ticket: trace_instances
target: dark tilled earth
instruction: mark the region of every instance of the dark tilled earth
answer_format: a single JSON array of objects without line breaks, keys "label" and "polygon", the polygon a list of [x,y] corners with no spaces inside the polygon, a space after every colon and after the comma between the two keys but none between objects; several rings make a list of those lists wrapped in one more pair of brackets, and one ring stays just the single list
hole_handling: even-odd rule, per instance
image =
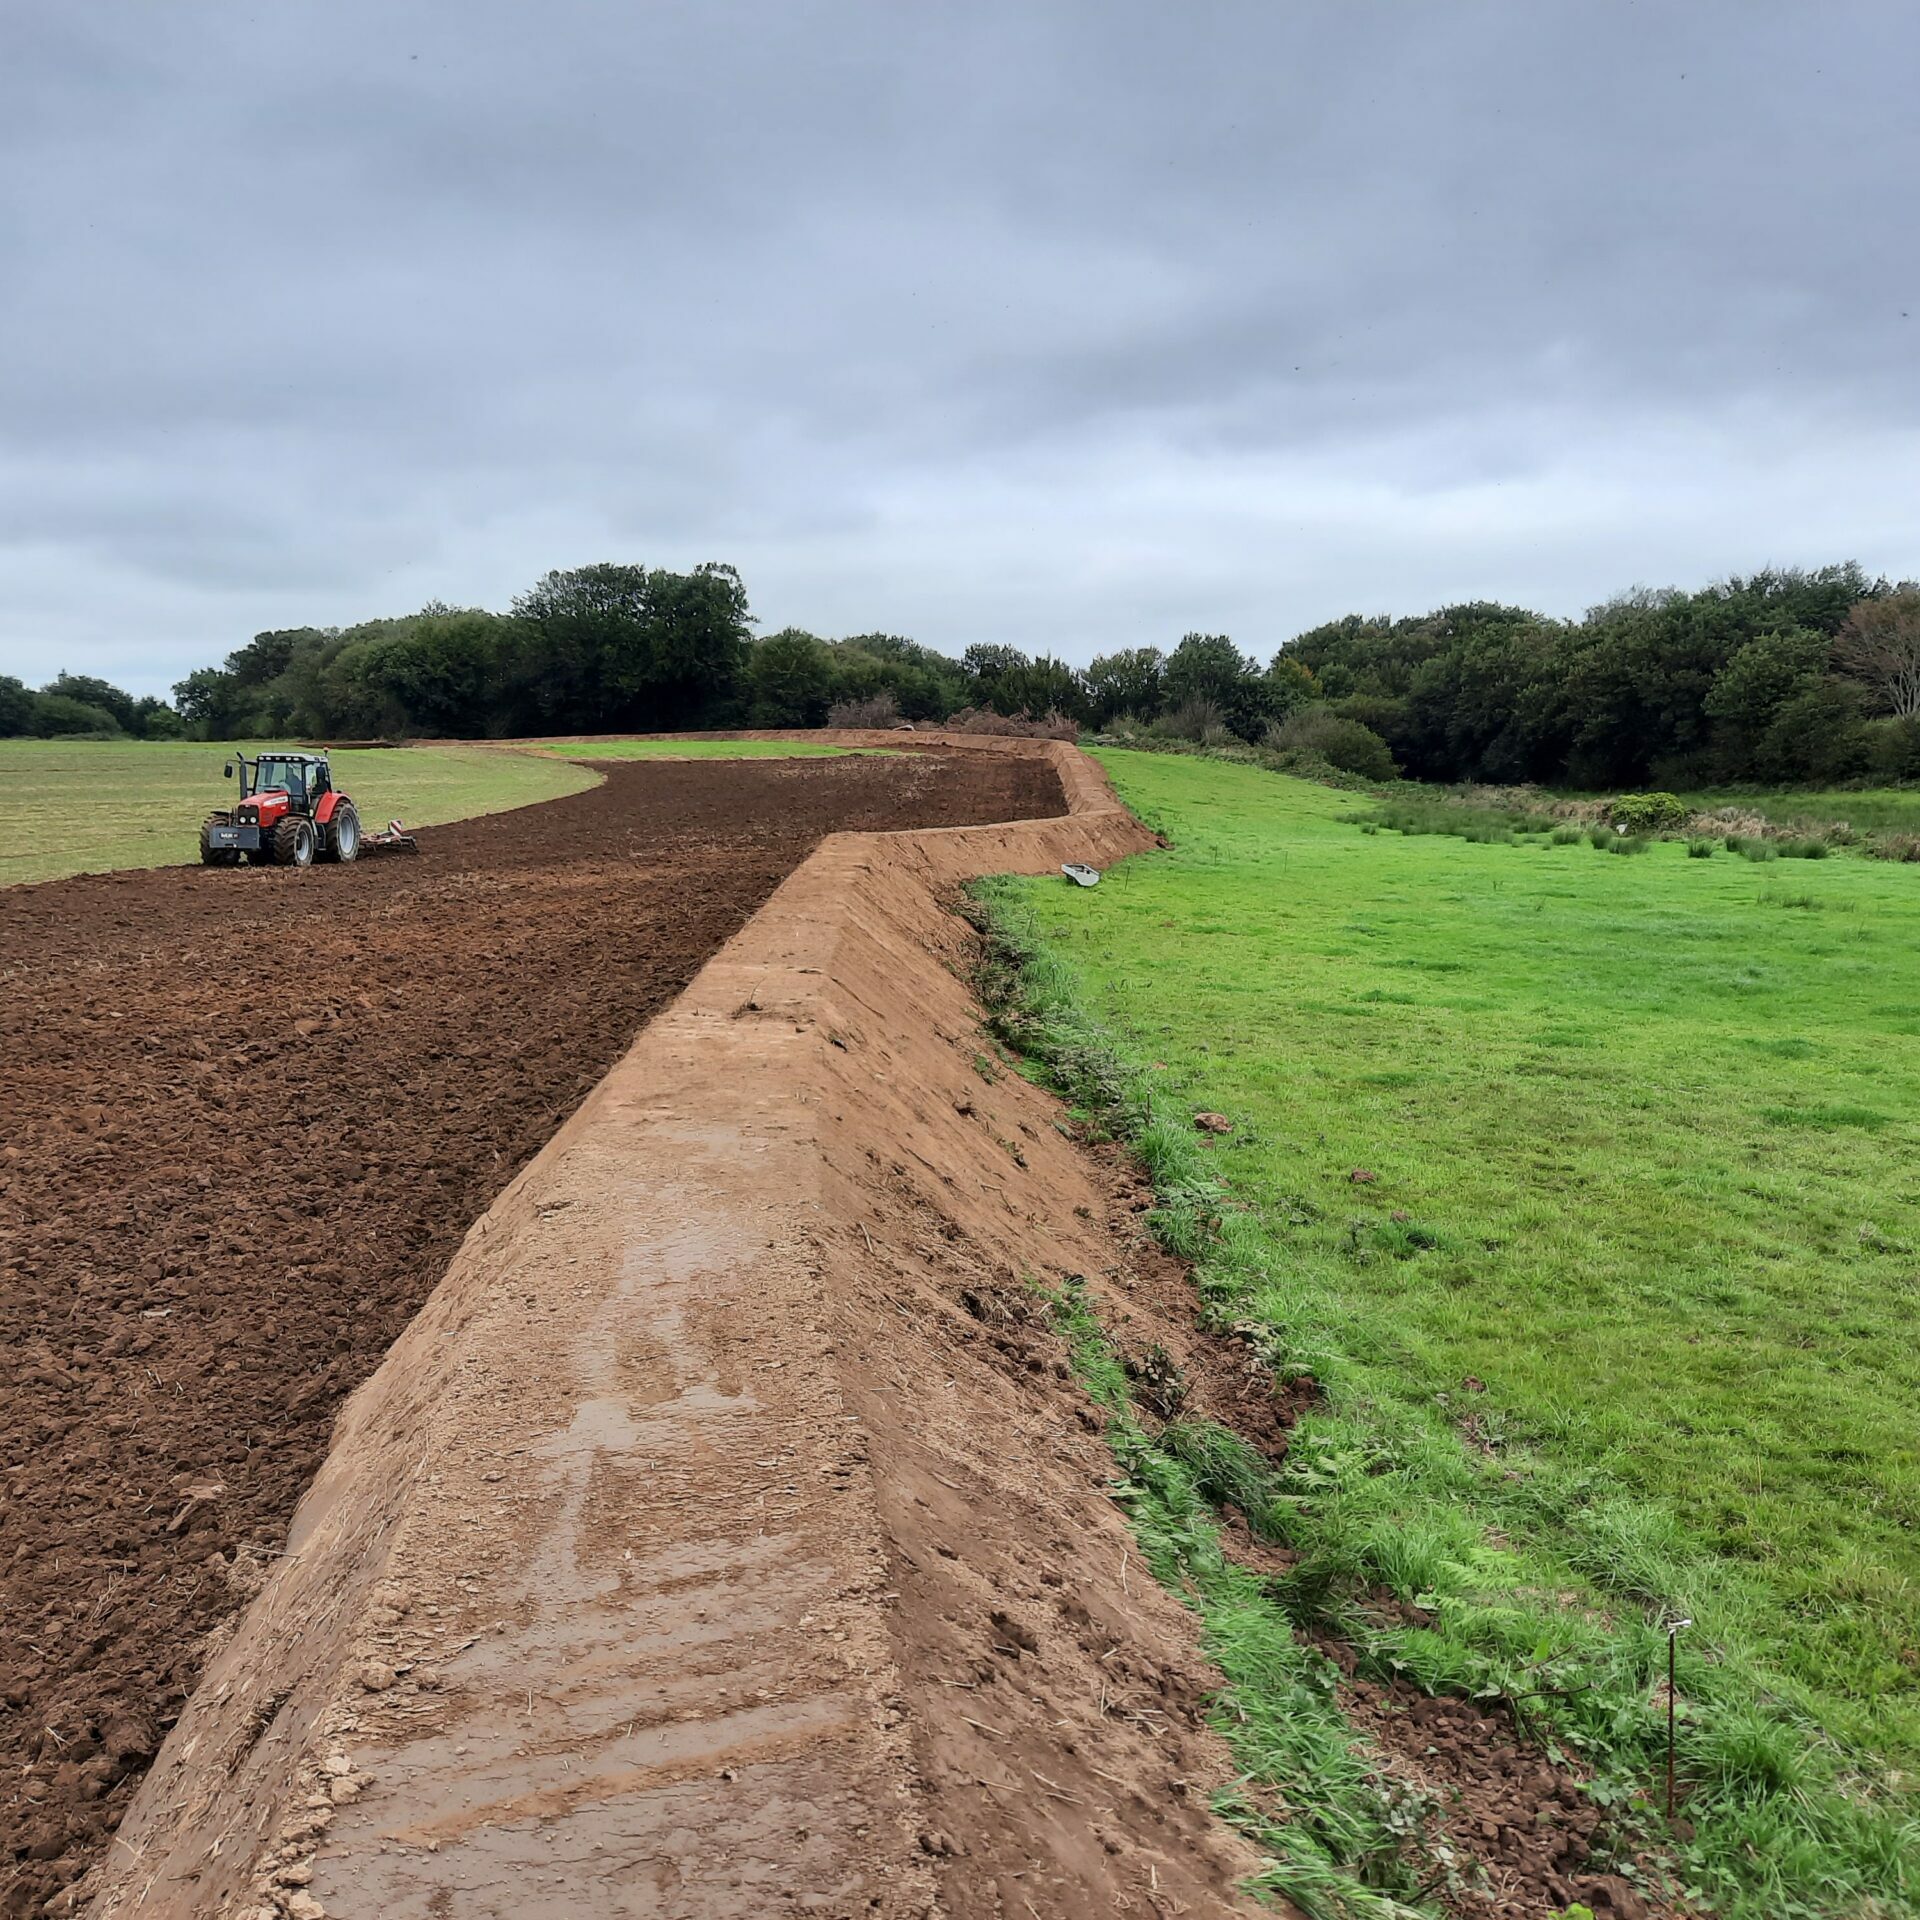
[{"label": "dark tilled earth", "polygon": [[77,879],[0,892],[0,1317],[9,1353],[0,1373],[0,1917],[37,1913],[80,1876],[106,1839],[198,1674],[206,1636],[234,1613],[251,1567],[272,1555],[325,1449],[333,1417],[432,1288],[464,1231],[658,1011],[827,831],[967,824],[1052,814],[1062,802],[1049,768],[1000,756],[912,754],[884,758],[614,765],[591,793],[426,833],[423,854],[299,872],[179,868]]}]

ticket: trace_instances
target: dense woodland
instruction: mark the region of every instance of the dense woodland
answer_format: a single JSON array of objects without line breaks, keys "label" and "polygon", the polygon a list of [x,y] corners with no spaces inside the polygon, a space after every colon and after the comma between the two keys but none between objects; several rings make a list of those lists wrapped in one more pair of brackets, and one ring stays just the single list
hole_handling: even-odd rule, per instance
[{"label": "dense woodland", "polygon": [[875,633],[829,640],[790,627],[756,639],[744,586],[734,568],[710,563],[685,574],[609,563],[549,574],[503,613],[436,605],[352,627],[270,631],[176,685],[174,704],[132,698],[101,680],[65,674],[38,691],[0,677],[0,734],[210,738],[460,737],[943,720],[959,713],[1036,716],[1129,735],[1263,742],[1366,775],[1604,788],[1920,778],[1920,587],[1869,579],[1853,564],[1732,579],[1695,592],[1633,590],[1570,622],[1495,603],[1461,604],[1409,619],[1349,615],[1286,640],[1264,662],[1224,635],[1189,634],[1168,650],[1146,647],[1099,656],[1085,669],[985,643],[954,660],[899,636]]}]

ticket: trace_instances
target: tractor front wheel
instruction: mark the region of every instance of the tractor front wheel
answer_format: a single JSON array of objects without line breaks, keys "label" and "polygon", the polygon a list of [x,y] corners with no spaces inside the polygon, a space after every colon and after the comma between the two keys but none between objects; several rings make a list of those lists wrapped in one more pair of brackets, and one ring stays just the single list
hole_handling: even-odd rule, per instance
[{"label": "tractor front wheel", "polygon": [[212,828],[230,824],[230,816],[225,812],[216,812],[207,817],[200,831],[200,858],[203,865],[215,867],[233,867],[238,865],[241,855],[237,849],[216,847],[211,844]]},{"label": "tractor front wheel", "polygon": [[357,813],[350,803],[343,803],[337,808],[329,825],[323,832],[325,843],[321,856],[330,861],[349,863],[357,858],[361,844],[361,833]]},{"label": "tractor front wheel", "polygon": [[275,864],[303,868],[310,866],[315,856],[315,831],[312,821],[302,816],[287,815],[271,831],[271,859]]}]

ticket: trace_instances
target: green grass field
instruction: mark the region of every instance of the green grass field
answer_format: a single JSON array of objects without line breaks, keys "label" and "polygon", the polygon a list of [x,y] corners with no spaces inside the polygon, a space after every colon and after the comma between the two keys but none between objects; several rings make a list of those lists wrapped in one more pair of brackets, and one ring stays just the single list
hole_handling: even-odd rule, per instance
[{"label": "green grass field", "polygon": [[[198,828],[207,811],[227,803],[234,789],[220,774],[229,748],[211,744],[0,740],[0,886],[83,873],[196,862]],[[597,776],[577,765],[488,748],[438,745],[402,749],[346,750],[333,754],[335,782],[353,796],[370,830],[397,816],[410,826],[429,826],[549,799],[594,786]]]},{"label": "green grass field", "polygon": [[[1428,1630],[1346,1624],[1438,1686],[1551,1673],[1563,1730],[1632,1773],[1645,1765],[1668,1609],[1697,1621],[1681,1643],[1685,1749],[1702,1830],[1689,1870],[1713,1906],[1742,1914],[1910,1912],[1920,1865],[1912,1792],[1920,1765],[1920,889],[1910,869],[1857,859],[1761,866],[1663,843],[1628,861],[1582,845],[1493,845],[1359,830],[1368,802],[1262,771],[1179,757],[1104,751],[1120,793],[1175,846],[1125,863],[1092,892],[1043,881],[994,883],[990,903],[1030,929],[1029,1018],[1070,1058],[1095,1035],[1138,1074],[1130,1123],[1179,1223],[1183,1190],[1215,1227],[1194,1243],[1219,1300],[1265,1326],[1280,1364],[1312,1371],[1328,1394],[1288,1456],[1305,1592],[1391,1589],[1433,1611]],[[1237,1130],[1204,1150],[1188,1118],[1199,1107],[1225,1111]]]},{"label": "green grass field", "polygon": [[1878,789],[1754,793],[1735,790],[1704,791],[1680,796],[1691,806],[1704,810],[1726,806],[1750,809],[1781,825],[1814,827],[1842,821],[1861,834],[1920,834],[1920,788],[1882,788]]},{"label": "green grass field", "polygon": [[870,748],[853,749],[819,742],[744,740],[642,740],[636,739],[575,743],[541,743],[541,751],[575,760],[664,759],[669,760],[838,757],[850,754],[885,752],[889,750]]}]

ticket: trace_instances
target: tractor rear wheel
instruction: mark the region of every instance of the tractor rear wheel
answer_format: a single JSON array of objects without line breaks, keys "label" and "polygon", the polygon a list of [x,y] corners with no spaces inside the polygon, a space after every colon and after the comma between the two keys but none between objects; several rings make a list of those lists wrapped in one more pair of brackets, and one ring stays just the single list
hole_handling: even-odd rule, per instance
[{"label": "tractor rear wheel", "polygon": [[361,844],[360,826],[356,811],[350,803],[342,803],[336,810],[328,827],[322,830],[324,843],[320,857],[334,862],[349,863],[357,858]]},{"label": "tractor rear wheel", "polygon": [[312,865],[315,853],[315,830],[312,822],[304,816],[286,815],[276,824],[271,833],[271,859],[276,864],[303,868]]},{"label": "tractor rear wheel", "polygon": [[230,815],[224,811],[211,813],[204,822],[200,832],[200,858],[203,865],[218,867],[233,867],[238,865],[240,857],[239,849],[217,848],[211,844],[212,828],[230,824]]}]

